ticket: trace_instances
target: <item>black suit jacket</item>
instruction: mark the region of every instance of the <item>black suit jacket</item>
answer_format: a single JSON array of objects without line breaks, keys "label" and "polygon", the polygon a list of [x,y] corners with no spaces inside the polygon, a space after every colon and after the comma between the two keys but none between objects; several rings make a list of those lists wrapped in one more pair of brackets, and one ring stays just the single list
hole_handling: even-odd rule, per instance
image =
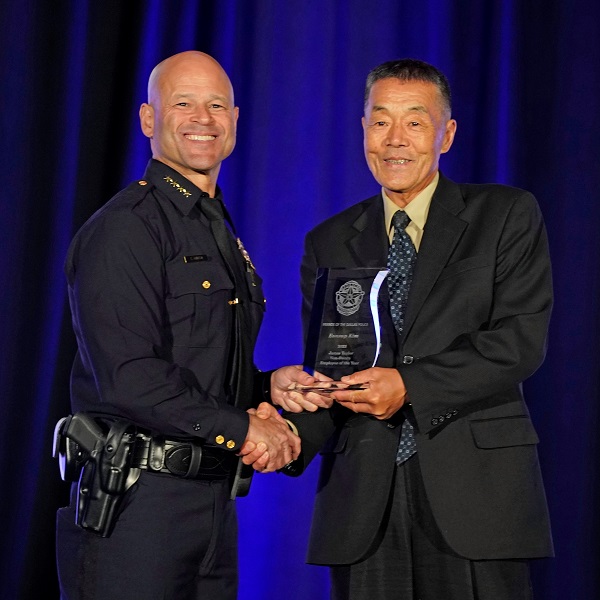
[{"label": "black suit jacket", "polygon": [[[403,378],[418,427],[416,438],[424,484],[434,517],[449,546],[459,555],[472,559],[543,557],[553,553],[547,510],[536,450],[538,439],[521,392],[521,383],[537,369],[544,357],[546,333],[552,304],[551,272],[544,226],[535,198],[523,190],[497,185],[458,185],[441,175],[431,205],[418,257],[406,313],[405,334],[395,353],[395,365]],[[296,466],[298,474],[320,450],[322,461],[308,554],[309,562],[320,564],[351,564],[366,555],[380,526],[392,484],[400,428],[395,419],[384,421],[353,413],[337,405],[331,410],[292,416],[303,440],[303,455]],[[302,266],[303,310],[306,324],[317,267],[382,267],[386,262],[388,243],[380,194],[353,206],[321,224],[308,234]]]}]

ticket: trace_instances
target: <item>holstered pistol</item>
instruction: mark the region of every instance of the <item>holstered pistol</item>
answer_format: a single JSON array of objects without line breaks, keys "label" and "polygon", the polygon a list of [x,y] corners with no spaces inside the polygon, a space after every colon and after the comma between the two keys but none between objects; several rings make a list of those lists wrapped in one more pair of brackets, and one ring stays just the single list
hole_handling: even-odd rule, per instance
[{"label": "holstered pistol", "polygon": [[140,468],[130,468],[136,439],[136,430],[134,425],[124,421],[114,421],[106,433],[93,417],[83,413],[76,413],[59,421],[55,429],[54,456],[58,456],[62,479],[66,481],[78,482],[76,513],[76,524],[103,537],[108,537],[114,528],[121,502],[125,493],[139,478]]}]

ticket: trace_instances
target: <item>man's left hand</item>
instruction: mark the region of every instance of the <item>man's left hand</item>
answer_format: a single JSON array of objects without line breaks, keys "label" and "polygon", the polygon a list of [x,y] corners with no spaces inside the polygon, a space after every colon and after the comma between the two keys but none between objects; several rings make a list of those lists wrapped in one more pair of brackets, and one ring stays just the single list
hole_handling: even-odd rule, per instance
[{"label": "man's left hand", "polygon": [[370,414],[378,419],[384,420],[389,418],[393,415],[408,401],[406,388],[400,374],[396,369],[388,368],[373,367],[341,378],[342,382],[353,385],[362,384],[367,389],[361,390],[343,390],[335,391],[332,395],[335,401],[352,411],[358,413]]}]

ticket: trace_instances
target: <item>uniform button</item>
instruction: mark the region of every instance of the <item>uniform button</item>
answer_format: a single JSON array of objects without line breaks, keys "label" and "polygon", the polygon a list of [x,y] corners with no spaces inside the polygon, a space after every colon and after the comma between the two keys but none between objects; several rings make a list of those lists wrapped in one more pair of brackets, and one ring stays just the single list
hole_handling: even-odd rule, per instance
[{"label": "uniform button", "polygon": [[218,435],[215,439],[215,442],[220,445],[224,443],[225,439],[222,435]]},{"label": "uniform button", "polygon": [[195,423],[193,426],[194,431],[200,431],[201,427],[202,426],[198,423]]},{"label": "uniform button", "polygon": [[412,364],[414,361],[414,357],[410,355],[404,355],[402,359],[403,364]]},{"label": "uniform button", "polygon": [[431,424],[435,426],[436,425],[438,425],[438,420],[437,418],[433,418],[431,421]]},{"label": "uniform button", "polygon": [[448,419],[452,418],[453,415],[452,412],[448,411],[450,412],[447,412],[445,416],[447,420]]},{"label": "uniform button", "polygon": [[229,449],[233,449],[235,446],[236,445],[234,441],[232,440],[228,440],[226,444],[227,448]]},{"label": "uniform button", "polygon": [[439,423],[443,423],[445,419],[444,415],[440,415],[438,418]]},{"label": "uniform button", "polygon": [[202,287],[206,289],[207,289],[211,287],[211,285],[210,281],[206,280],[204,282],[203,280]]},{"label": "uniform button", "polygon": [[147,181],[143,180],[139,180],[141,181],[138,181],[138,183],[140,186],[144,186],[147,185]]}]

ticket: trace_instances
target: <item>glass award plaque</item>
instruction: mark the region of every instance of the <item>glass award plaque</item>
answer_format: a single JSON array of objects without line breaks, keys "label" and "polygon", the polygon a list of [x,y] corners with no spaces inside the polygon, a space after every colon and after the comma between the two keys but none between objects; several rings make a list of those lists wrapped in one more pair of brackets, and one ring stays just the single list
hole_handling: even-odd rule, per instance
[{"label": "glass award plaque", "polygon": [[381,349],[380,289],[389,271],[385,268],[368,268],[350,269],[320,268],[317,273],[314,295],[305,348],[304,370],[311,374],[317,371],[337,381],[344,376],[376,365]]}]

